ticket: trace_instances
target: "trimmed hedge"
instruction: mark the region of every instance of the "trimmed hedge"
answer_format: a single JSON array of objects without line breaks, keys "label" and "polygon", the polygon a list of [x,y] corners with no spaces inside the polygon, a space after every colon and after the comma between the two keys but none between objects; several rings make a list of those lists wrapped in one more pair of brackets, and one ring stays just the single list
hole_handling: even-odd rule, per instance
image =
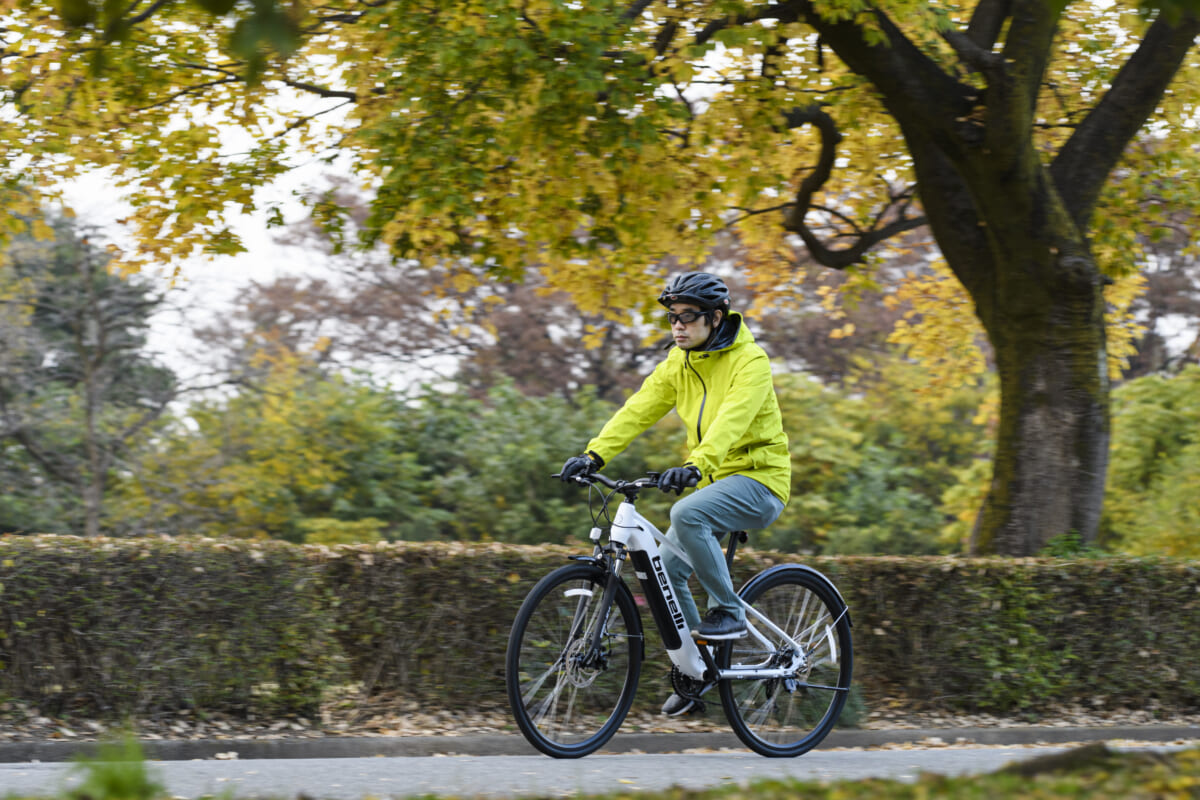
[{"label": "trimmed hedge", "polygon": [[339,623],[337,637],[349,661],[352,680],[363,682],[365,690],[397,691],[443,707],[472,707],[504,702],[503,663],[510,625],[526,593],[542,574],[565,563],[564,556],[576,550],[494,544],[396,543],[367,547],[333,547],[313,555],[323,559],[331,595],[337,598]]},{"label": "trimmed hedge", "polygon": [[284,544],[155,539],[120,540],[49,536],[0,536],[0,693],[55,709],[79,708],[106,714],[144,713],[185,707],[246,712],[314,711],[323,688],[342,658],[333,636],[336,626],[335,608],[327,600],[322,563],[301,549]]},{"label": "trimmed hedge", "polygon": [[1054,702],[1101,702],[1110,706],[1195,708],[1200,706],[1200,566],[1195,562],[1136,559],[1059,560],[1055,559],[853,558],[828,564],[854,613],[857,675],[878,694],[899,694],[934,707],[998,712],[1033,711]]},{"label": "trimmed hedge", "polygon": [[[127,540],[0,536],[0,693],[51,708],[109,714],[150,713],[184,707],[223,712],[312,713],[327,685],[359,680],[370,691],[391,691],[440,707],[463,708],[503,705],[503,659],[509,625],[524,595],[538,578],[581,549],[493,544],[407,543],[326,547],[269,542],[163,539]],[[849,557],[805,559],[833,579],[850,604],[855,644],[855,679],[868,703],[891,696],[928,709],[1035,714],[1048,704],[1101,701],[1109,706],[1200,708],[1200,566],[1194,562],[1136,559],[1075,560]],[[734,567],[739,584],[764,567],[799,558],[744,549]],[[648,641],[647,683],[669,667],[660,646]]]}]

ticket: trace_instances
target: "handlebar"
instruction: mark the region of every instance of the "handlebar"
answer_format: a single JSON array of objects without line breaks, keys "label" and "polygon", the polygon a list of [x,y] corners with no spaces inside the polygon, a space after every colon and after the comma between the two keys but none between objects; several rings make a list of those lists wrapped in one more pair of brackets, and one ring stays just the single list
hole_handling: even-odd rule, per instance
[{"label": "handlebar", "polygon": [[[589,486],[597,483],[610,489],[628,495],[635,495],[639,491],[646,488],[658,488],[658,481],[660,473],[650,472],[644,477],[629,481],[612,479],[598,472],[575,476],[569,480],[582,485]],[[698,482],[698,478],[692,477],[687,484],[688,488],[695,486]],[[551,478],[561,478],[561,473],[554,473]],[[670,493],[668,488],[663,492]]]}]

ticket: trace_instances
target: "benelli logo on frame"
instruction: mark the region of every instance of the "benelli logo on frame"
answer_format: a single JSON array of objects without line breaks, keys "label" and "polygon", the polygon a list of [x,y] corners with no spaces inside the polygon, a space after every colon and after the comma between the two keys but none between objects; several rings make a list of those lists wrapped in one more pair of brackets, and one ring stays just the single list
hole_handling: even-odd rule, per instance
[{"label": "benelli logo on frame", "polygon": [[662,564],[661,557],[657,555],[651,561],[666,604],[673,621],[677,629],[684,629],[686,624],[673,592],[670,581]]}]

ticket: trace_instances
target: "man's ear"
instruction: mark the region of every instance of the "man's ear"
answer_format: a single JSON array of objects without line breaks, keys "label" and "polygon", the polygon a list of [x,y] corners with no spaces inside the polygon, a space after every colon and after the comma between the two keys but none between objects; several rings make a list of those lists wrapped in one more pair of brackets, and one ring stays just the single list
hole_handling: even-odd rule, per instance
[{"label": "man's ear", "polygon": [[720,310],[714,310],[713,323],[713,327],[714,329],[720,326],[724,319],[724,312]]}]

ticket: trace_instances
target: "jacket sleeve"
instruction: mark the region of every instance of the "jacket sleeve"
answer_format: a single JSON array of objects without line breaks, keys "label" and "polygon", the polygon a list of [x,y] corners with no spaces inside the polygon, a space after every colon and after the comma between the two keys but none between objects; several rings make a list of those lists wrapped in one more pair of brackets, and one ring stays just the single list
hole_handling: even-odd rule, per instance
[{"label": "jacket sleeve", "polygon": [[769,393],[774,391],[770,360],[762,351],[738,366],[716,416],[706,428],[702,442],[692,450],[687,463],[699,468],[703,477],[714,475],[725,461],[731,448],[747,433],[760,411]]},{"label": "jacket sleeve", "polygon": [[676,387],[670,377],[672,371],[668,360],[663,360],[645,380],[642,385],[608,421],[597,436],[589,442],[586,449],[601,457],[606,463],[625,449],[639,435],[653,425],[676,405]]}]

